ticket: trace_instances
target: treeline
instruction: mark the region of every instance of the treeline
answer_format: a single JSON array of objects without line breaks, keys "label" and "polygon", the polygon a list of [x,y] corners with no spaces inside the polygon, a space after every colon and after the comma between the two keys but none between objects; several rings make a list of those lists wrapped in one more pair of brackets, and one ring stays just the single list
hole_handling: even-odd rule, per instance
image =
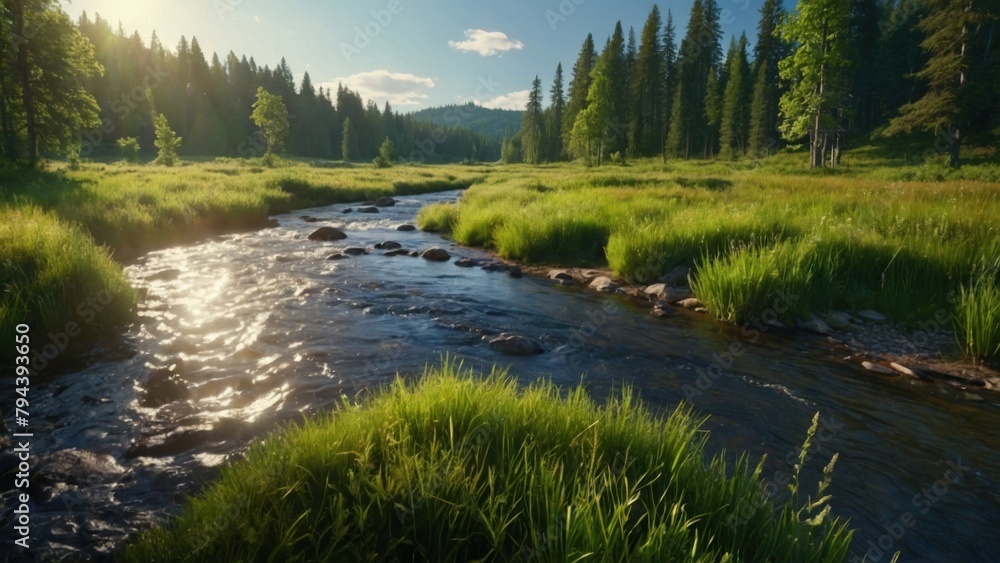
[{"label": "treeline", "polygon": [[4,0],[0,5],[0,87],[0,137],[3,159],[35,161],[40,155],[80,152],[81,157],[113,152],[119,139],[136,137],[143,151],[152,152],[155,138],[154,116],[162,113],[182,141],[180,154],[254,157],[265,153],[266,141],[250,118],[258,86],[281,97],[289,112],[289,133],[284,147],[296,156],[331,159],[372,160],[386,137],[392,141],[398,158],[421,162],[470,159],[487,161],[499,159],[499,143],[459,125],[438,126],[395,112],[387,102],[383,108],[342,86],[334,90],[314,86],[307,72],[298,85],[285,59],[273,68],[234,53],[206,56],[196,38],[181,38],[175,50],[165,48],[154,32],[147,45],[137,32],[127,36],[121,26],[116,30],[97,14],[91,19],[85,12],[75,25],[53,0]]},{"label": "treeline", "polygon": [[837,165],[846,138],[926,131],[936,151],[948,154],[956,167],[962,137],[1000,127],[1000,3],[988,0],[800,0],[792,13],[785,12],[780,0],[766,0],[760,10],[757,40],[752,45],[746,36],[731,37],[725,51],[718,0],[695,0],[684,36],[679,40],[669,9],[664,23],[659,7],[653,7],[638,37],[632,28],[626,36],[619,22],[599,53],[591,34],[584,41],[566,88],[560,63],[549,91],[550,104],[543,108],[542,82],[535,78],[519,132],[503,141],[502,157],[505,162],[536,162],[581,158],[598,164],[608,158],[621,162],[634,157],[731,158],[765,156],[787,143],[806,143],[810,149],[810,166]]}]

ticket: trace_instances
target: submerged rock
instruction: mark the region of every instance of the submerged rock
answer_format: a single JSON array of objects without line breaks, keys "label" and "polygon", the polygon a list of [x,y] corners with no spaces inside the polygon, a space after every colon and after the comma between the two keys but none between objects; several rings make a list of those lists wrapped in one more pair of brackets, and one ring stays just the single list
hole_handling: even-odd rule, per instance
[{"label": "submerged rock", "polygon": [[522,356],[536,355],[544,352],[541,346],[535,342],[523,336],[506,333],[502,333],[489,341],[490,348],[505,355]]},{"label": "submerged rock", "polygon": [[513,278],[517,279],[523,277],[523,273],[520,267],[516,266],[517,265],[513,265],[508,268],[508,275]]},{"label": "submerged rock", "polygon": [[610,292],[616,290],[616,285],[610,277],[604,276],[598,276],[591,281],[589,287],[600,292]]},{"label": "submerged rock", "polygon": [[357,212],[362,213],[380,213],[379,209],[376,207],[372,206],[368,206],[366,207],[361,207],[357,209]]},{"label": "submerged rock", "polygon": [[824,335],[829,335],[833,332],[829,325],[815,315],[810,313],[807,318],[797,321],[798,328]]},{"label": "submerged rock", "polygon": [[145,385],[146,393],[141,403],[144,407],[153,408],[188,398],[190,394],[187,384],[178,372],[183,362],[179,362],[165,367],[156,368]]},{"label": "submerged rock", "polygon": [[399,243],[394,241],[385,241],[380,243],[375,244],[375,249],[388,250],[392,250],[401,248],[403,246]]},{"label": "submerged rock", "polygon": [[414,225],[408,224],[404,224],[397,227],[396,230],[402,232],[407,232],[416,231],[417,229]]},{"label": "submerged rock", "polygon": [[391,197],[385,196],[387,197],[380,197],[375,201],[374,205],[378,207],[391,207],[396,205],[396,201]]},{"label": "submerged rock", "polygon": [[342,253],[335,253],[330,255],[325,259],[331,261],[338,260],[342,260],[347,258],[349,257]]},{"label": "submerged rock", "polygon": [[427,249],[422,253],[422,257],[427,260],[432,261],[444,262],[449,260],[451,256],[446,250],[438,247],[433,247],[428,249]]},{"label": "submerged rock", "polygon": [[69,485],[84,486],[99,483],[107,483],[119,480],[125,472],[125,468],[120,465],[113,457],[107,454],[99,454],[89,451],[72,448],[57,451],[42,458],[39,462],[37,473],[41,482],[47,485]]},{"label": "submerged rock", "polygon": [[469,258],[461,258],[455,262],[455,265],[459,267],[470,268],[476,265],[475,261]]},{"label": "submerged rock", "polygon": [[341,230],[331,227],[325,226],[318,229],[311,233],[308,237],[309,240],[318,241],[336,241],[346,239],[347,235]]},{"label": "submerged rock", "polygon": [[395,249],[384,253],[384,256],[391,257],[409,255],[411,251],[404,249]]},{"label": "submerged rock", "polygon": [[171,281],[179,277],[182,273],[181,269],[171,268],[156,272],[145,277],[147,281]]},{"label": "submerged rock", "polygon": [[826,322],[831,326],[838,329],[842,329],[849,328],[854,326],[854,318],[848,313],[840,311],[828,311],[824,316]]},{"label": "submerged rock", "polygon": [[369,254],[368,250],[364,248],[358,247],[348,247],[343,250],[342,253],[351,256],[356,256],[365,255]]},{"label": "submerged rock", "polygon": [[353,208],[347,207],[349,208],[346,208],[341,212],[345,214],[351,213],[355,210]]}]

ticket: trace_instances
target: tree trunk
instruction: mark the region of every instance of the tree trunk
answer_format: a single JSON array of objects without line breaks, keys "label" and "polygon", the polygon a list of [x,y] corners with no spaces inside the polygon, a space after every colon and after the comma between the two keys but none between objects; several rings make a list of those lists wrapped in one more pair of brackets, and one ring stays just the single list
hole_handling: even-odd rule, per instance
[{"label": "tree trunk", "polygon": [[949,165],[953,168],[959,168],[961,164],[960,161],[960,149],[961,139],[960,130],[957,126],[953,125],[950,128],[949,158]]},{"label": "tree trunk", "polygon": [[24,11],[23,0],[11,0],[14,28],[13,32],[17,42],[17,72],[20,79],[22,90],[22,99],[25,111],[28,149],[28,161],[33,165],[37,159],[37,141],[36,110],[34,105],[32,87],[30,80],[30,70],[28,58],[28,42],[25,34]]}]

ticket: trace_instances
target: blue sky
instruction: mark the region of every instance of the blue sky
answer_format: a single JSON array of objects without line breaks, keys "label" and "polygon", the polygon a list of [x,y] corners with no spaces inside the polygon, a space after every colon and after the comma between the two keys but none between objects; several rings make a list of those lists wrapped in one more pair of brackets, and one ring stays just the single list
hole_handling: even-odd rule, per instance
[{"label": "blue sky", "polygon": [[[470,100],[485,106],[522,109],[532,80],[538,73],[547,92],[557,64],[562,61],[567,80],[586,33],[593,33],[599,50],[620,19],[625,31],[634,26],[637,37],[654,2],[643,0],[511,0],[507,1],[461,0],[422,1],[418,0],[284,0],[63,0],[63,7],[74,19],[82,12],[99,13],[115,27],[119,21],[129,34],[136,29],[147,43],[154,28],[164,46],[174,48],[181,35],[197,37],[208,58],[214,51],[222,56],[230,50],[253,57],[259,65],[275,66],[283,55],[299,81],[307,70],[315,85],[335,86],[341,81],[381,104],[388,100],[398,112]],[[746,31],[751,43],[756,39],[756,27],[762,0],[720,0],[725,48],[731,35]],[[657,2],[665,20],[667,8],[672,12],[679,42],[684,33],[692,0]]]}]

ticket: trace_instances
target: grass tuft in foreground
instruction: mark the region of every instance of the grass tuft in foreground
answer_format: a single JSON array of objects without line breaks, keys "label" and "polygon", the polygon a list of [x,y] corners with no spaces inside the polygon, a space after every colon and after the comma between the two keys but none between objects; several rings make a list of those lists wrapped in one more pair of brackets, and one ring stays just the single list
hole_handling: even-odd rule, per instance
[{"label": "grass tuft in foreground", "polygon": [[1000,357],[1000,287],[991,276],[983,276],[969,287],[961,286],[954,314],[957,339],[967,355],[978,361],[986,361]]},{"label": "grass tuft in foreground", "polygon": [[[790,499],[778,507],[762,498],[761,465],[754,469],[744,456],[728,467],[723,453],[705,461],[705,434],[689,410],[681,407],[665,418],[654,417],[628,387],[602,407],[594,403],[581,387],[565,392],[546,382],[520,388],[513,378],[497,369],[482,379],[448,358],[439,369],[429,369],[416,384],[401,379],[366,401],[288,428],[251,448],[245,460],[224,469],[220,481],[192,500],[169,526],[146,531],[126,546],[124,561],[229,560],[567,561],[588,558],[605,561],[843,561],[852,535],[845,525],[828,517],[825,500],[798,502],[798,477]],[[830,462],[818,492],[821,497],[833,467]]]}]

